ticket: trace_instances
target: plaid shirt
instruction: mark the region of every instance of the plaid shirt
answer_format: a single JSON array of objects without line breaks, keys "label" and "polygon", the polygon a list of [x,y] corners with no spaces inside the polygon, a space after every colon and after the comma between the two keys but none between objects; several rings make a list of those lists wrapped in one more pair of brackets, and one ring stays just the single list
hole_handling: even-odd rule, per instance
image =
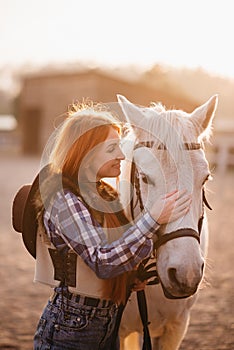
[{"label": "plaid shirt", "polygon": [[51,241],[57,249],[73,249],[95,273],[100,278],[109,278],[114,277],[124,272],[133,270],[139,262],[151,254],[153,247],[153,243],[152,238],[154,231],[158,229],[158,225],[149,213],[145,213],[135,224],[127,228],[121,237],[111,243],[108,243],[103,227],[91,216],[89,211],[83,203],[76,195],[69,191],[59,191],[55,196],[45,211],[44,218],[45,227]]}]

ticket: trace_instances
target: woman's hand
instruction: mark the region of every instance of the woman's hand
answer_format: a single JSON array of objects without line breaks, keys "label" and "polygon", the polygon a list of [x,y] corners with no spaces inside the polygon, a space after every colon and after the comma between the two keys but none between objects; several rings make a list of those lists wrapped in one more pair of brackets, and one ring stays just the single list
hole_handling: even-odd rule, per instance
[{"label": "woman's hand", "polygon": [[151,215],[160,225],[168,223],[176,220],[180,217],[184,216],[189,210],[191,202],[191,195],[186,194],[186,191],[180,191],[176,190],[165,195],[158,199],[149,211]]}]

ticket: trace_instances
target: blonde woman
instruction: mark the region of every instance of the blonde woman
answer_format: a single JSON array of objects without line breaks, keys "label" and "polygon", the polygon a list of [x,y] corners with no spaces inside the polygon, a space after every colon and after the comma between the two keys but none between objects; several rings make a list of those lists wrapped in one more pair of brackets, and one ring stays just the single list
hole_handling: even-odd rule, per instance
[{"label": "blonde woman", "polygon": [[46,177],[41,180],[39,188],[34,197],[38,223],[35,280],[54,286],[54,293],[44,310],[39,322],[34,339],[34,349],[49,349],[53,350],[66,349],[86,350],[105,349],[118,349],[118,341],[113,343],[113,332],[119,307],[125,303],[127,290],[134,282],[136,291],[143,286],[134,279],[134,271],[139,263],[151,254],[153,247],[153,235],[160,225],[184,215],[189,208],[190,198],[183,193],[173,192],[158,200],[149,212],[145,212],[135,224],[130,224],[124,214],[118,198],[118,193],[102,179],[109,177],[117,178],[120,174],[120,163],[125,158],[120,146],[121,126],[111,113],[93,104],[78,104],[71,112],[58,131],[54,140],[49,160],[49,170],[47,167]]}]

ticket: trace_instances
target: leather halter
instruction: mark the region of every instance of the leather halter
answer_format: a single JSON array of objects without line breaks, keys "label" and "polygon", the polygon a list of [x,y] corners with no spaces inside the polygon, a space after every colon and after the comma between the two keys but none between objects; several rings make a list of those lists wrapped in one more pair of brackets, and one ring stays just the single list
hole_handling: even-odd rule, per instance
[{"label": "leather halter", "polygon": [[[160,235],[156,232],[158,238],[154,245],[155,249],[157,249],[169,241],[181,237],[192,237],[196,239],[200,244],[200,237],[204,216],[204,209],[202,215],[198,222],[198,232],[192,229],[186,228],[188,229],[180,229],[176,231],[169,233]],[[144,209],[140,188],[139,175],[138,170],[134,161],[133,161],[132,165],[131,174],[131,182],[136,191],[137,200],[139,203],[139,205],[142,212]],[[201,143],[184,143],[183,145],[185,150],[197,150],[201,148]],[[135,145],[134,150],[143,147],[151,148],[155,145],[153,141],[147,141],[145,142],[141,142]],[[205,191],[203,187],[202,191],[202,195],[203,205],[205,204],[210,210],[212,210],[205,196]],[[131,215],[134,220],[134,215],[133,194],[131,197]],[[166,150],[167,149],[164,144],[160,143],[156,149],[162,150]]]}]

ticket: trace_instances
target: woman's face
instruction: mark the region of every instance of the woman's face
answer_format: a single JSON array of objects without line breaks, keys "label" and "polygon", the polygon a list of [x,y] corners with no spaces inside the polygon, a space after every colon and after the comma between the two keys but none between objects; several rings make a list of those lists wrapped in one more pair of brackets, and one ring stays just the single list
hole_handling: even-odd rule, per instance
[{"label": "woman's face", "polygon": [[120,137],[118,133],[115,129],[111,127],[107,137],[105,141],[97,146],[93,151],[92,149],[92,154],[88,162],[88,165],[86,170],[86,174],[87,178],[91,181],[97,181],[105,177],[116,177],[120,175],[120,163],[125,157],[120,147]]}]

